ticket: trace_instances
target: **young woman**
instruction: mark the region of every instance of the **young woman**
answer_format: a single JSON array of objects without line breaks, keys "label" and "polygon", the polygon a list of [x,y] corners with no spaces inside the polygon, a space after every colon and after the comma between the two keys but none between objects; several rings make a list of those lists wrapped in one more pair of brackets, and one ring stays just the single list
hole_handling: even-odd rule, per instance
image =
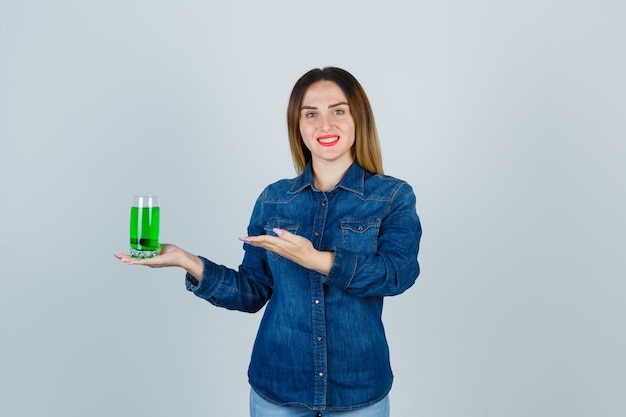
[{"label": "young woman", "polygon": [[170,244],[164,244],[158,256],[150,259],[135,259],[123,254],[117,256],[123,262],[154,267],[177,266],[186,270],[186,288],[216,306],[254,313],[266,305],[254,346],[249,369],[251,417],[304,416],[360,416],[385,417],[389,415],[388,395],[393,380],[387,343],[381,318],[384,297],[400,294],[413,285],[419,273],[417,258],[421,233],[414,192],[406,182],[383,174],[381,155],[372,109],[363,88],[351,74],[339,68],[328,67],[309,71],[296,82],[291,94],[287,115],[290,146],[298,177],[270,184],[258,198],[252,213],[247,237],[243,238],[245,254],[242,263],[237,270],[222,266]]}]

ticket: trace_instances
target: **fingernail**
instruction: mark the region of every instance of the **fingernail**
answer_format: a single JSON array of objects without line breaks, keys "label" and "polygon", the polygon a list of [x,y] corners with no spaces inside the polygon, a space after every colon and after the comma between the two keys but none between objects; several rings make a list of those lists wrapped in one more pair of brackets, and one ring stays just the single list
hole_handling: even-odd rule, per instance
[{"label": "fingernail", "polygon": [[251,240],[247,237],[239,237],[239,240],[245,243],[250,244]]},{"label": "fingernail", "polygon": [[282,234],[283,230],[278,228],[274,228],[273,230],[275,234],[276,233],[279,237]]}]

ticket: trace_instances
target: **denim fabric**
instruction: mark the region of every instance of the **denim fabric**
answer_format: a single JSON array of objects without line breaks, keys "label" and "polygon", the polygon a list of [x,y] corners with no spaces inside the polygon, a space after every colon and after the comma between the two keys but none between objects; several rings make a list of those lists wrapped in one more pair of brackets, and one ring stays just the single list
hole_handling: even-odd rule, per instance
[{"label": "denim fabric", "polygon": [[251,388],[250,397],[250,417],[390,417],[390,411],[389,398],[387,395],[381,400],[369,406],[357,410],[345,411],[328,411],[318,412],[305,407],[276,405],[262,398]]},{"label": "denim fabric", "polygon": [[199,282],[187,275],[186,288],[215,305],[234,310],[255,312],[266,306],[253,349],[248,375],[250,383],[261,396],[276,404],[305,406],[317,410],[347,411],[368,406],[384,398],[391,388],[393,376],[390,365],[388,346],[381,318],[384,297],[400,294],[413,285],[419,273],[417,257],[421,235],[421,226],[416,210],[415,194],[407,183],[389,176],[371,174],[354,163],[334,190],[323,192],[315,189],[310,164],[302,175],[291,180],[281,180],[267,187],[256,202],[248,229],[248,235],[272,234],[275,227],[306,237],[318,250],[334,252],[334,263],[328,276],[309,270],[270,251],[244,244],[244,258],[237,271],[204,259],[203,279]]}]

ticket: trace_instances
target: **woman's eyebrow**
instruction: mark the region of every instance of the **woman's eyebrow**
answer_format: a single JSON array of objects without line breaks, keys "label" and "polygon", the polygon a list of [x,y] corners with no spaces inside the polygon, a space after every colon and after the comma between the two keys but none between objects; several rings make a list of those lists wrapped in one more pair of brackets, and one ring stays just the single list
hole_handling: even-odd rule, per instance
[{"label": "woman's eyebrow", "polygon": [[[302,111],[303,110],[316,110],[319,108],[315,106],[303,106],[299,109]],[[337,102],[339,103],[332,104],[328,106],[328,108],[332,108],[343,105],[350,105],[346,102]]]}]

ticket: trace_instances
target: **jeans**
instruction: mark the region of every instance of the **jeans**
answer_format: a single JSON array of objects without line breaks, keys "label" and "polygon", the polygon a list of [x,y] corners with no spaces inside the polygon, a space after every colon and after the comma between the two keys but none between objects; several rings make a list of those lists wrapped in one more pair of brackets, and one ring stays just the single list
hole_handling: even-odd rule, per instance
[{"label": "jeans", "polygon": [[250,416],[253,417],[389,417],[390,413],[389,401],[389,397],[386,396],[378,402],[364,408],[350,411],[317,411],[304,407],[276,405],[267,401],[262,398],[252,389],[250,391]]}]

